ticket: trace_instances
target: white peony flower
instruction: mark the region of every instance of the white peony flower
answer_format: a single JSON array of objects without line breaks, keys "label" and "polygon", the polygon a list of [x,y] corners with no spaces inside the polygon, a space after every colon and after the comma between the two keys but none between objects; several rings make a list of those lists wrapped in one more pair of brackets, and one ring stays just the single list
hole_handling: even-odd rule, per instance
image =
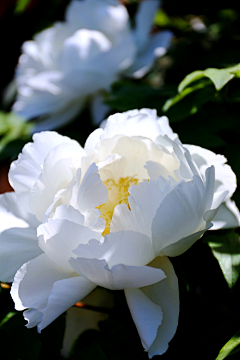
[{"label": "white peony flower", "polygon": [[17,89],[17,98],[12,110],[28,120],[38,117],[41,117],[34,130],[37,131],[55,128],[69,121],[77,115],[90,95],[95,96],[91,107],[97,124],[102,120],[107,107],[102,103],[103,99],[100,90],[108,90],[111,84],[118,79],[120,75],[126,75],[138,78],[143,77],[152,65],[156,57],[163,56],[170,44],[172,35],[169,31],[165,31],[150,35],[154,14],[159,5],[159,0],[149,0],[141,2],[135,19],[136,25],[134,29],[130,29],[130,22],[127,10],[118,0],[87,0],[77,1],[73,0],[67,8],[64,22],[57,22],[51,27],[34,36],[34,40],[25,42],[22,47],[22,51],[16,71],[15,78]]},{"label": "white peony flower", "polygon": [[[25,310],[24,315],[29,328],[37,326],[39,332],[63,312],[90,293],[97,285],[113,290],[123,289],[133,319],[135,323],[144,348],[151,357],[165,352],[177,328],[179,309],[178,282],[172,265],[168,257],[182,254],[214,224],[218,210],[226,196],[231,196],[236,186],[236,178],[229,166],[224,164],[225,158],[198,147],[184,147],[169,126],[166,117],[158,118],[155,110],[143,109],[116,114],[109,117],[104,128],[97,129],[88,137],[84,149],[75,141],[54,132],[42,132],[33,136],[34,142],[26,145],[16,161],[12,163],[9,174],[9,180],[15,191],[1,196],[0,279],[7,282],[13,282],[11,293],[17,310]],[[202,167],[204,160],[207,165],[205,173]],[[199,157],[203,162],[198,166]]]}]

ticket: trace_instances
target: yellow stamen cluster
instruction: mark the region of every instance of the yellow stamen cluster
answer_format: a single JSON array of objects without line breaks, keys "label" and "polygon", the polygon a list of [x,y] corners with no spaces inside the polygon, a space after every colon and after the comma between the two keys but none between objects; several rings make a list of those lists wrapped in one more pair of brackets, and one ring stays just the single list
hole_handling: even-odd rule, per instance
[{"label": "yellow stamen cluster", "polygon": [[106,225],[104,230],[102,234],[103,236],[110,233],[110,226],[115,206],[119,204],[126,204],[131,211],[128,201],[129,192],[128,192],[130,185],[138,185],[138,179],[131,177],[127,177],[125,178],[120,178],[117,183],[111,179],[106,180],[104,183],[107,188],[108,192],[108,198],[107,202],[97,207],[101,212],[101,217],[106,221]]}]

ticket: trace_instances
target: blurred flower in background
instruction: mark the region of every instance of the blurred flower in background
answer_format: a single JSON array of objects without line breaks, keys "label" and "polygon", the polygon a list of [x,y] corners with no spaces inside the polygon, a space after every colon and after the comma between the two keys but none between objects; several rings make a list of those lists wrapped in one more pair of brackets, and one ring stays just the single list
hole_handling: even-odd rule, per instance
[{"label": "blurred flower in background", "polygon": [[108,90],[111,84],[122,75],[138,78],[143,77],[151,67],[155,59],[165,54],[171,42],[172,33],[168,31],[150,34],[155,13],[160,4],[158,0],[149,0],[141,2],[135,17],[135,26],[131,29],[129,16],[125,7],[118,0],[84,0],[82,1],[72,1],[67,8],[65,16],[66,22],[57,22],[51,27],[34,36],[34,40],[25,42],[22,47],[22,51],[16,71],[15,78],[17,89],[17,97],[13,107],[14,111],[28,120],[40,118],[33,131],[56,128],[73,119],[82,109],[87,98],[91,95],[92,101],[92,112],[95,123],[99,123],[104,117],[108,108],[103,103],[103,94],[100,90]]}]

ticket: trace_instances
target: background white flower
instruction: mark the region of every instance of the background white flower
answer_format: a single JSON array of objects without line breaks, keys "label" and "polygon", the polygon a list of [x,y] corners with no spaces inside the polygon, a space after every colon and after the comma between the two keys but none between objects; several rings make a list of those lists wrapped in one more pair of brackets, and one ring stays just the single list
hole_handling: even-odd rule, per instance
[{"label": "background white flower", "polygon": [[[98,285],[111,290],[124,289],[128,305],[143,345],[150,357],[164,353],[177,328],[179,308],[178,281],[168,257],[182,254],[214,224],[217,212],[228,193],[232,194],[236,185],[236,178],[230,167],[224,164],[225,159],[199,148],[188,150],[171,130],[166,117],[158,118],[155,110],[143,109],[110,116],[102,129],[95,130],[88,138],[83,149],[77,142],[53,132],[44,132],[33,135],[34,142],[25,146],[17,161],[12,163],[9,174],[9,180],[16,193],[1,195],[1,212],[5,219],[2,223],[0,242],[0,277],[2,281],[13,281],[11,293],[17,310],[25,310],[24,315],[29,327],[37,326],[39,332],[63,312],[87,295]],[[197,151],[209,156],[206,161],[208,166],[204,174],[193,159]],[[221,174],[221,185],[214,173]]]},{"label": "background white flower", "polygon": [[150,35],[154,14],[160,3],[156,0],[149,0],[141,2],[135,19],[136,25],[134,29],[130,29],[130,22],[127,10],[118,0],[89,0],[77,1],[73,0],[67,8],[64,22],[57,22],[51,27],[35,35],[33,41],[26,41],[22,47],[22,51],[16,71],[15,80],[17,87],[17,97],[13,110],[26,119],[41,118],[33,131],[37,131],[55,128],[69,121],[77,115],[82,108],[88,96],[93,94],[92,109],[96,124],[103,119],[107,108],[102,102],[102,96],[99,90],[108,90],[111,84],[122,74],[139,78],[146,74],[156,58],[163,55],[170,44],[172,35],[169,31],[165,31]]}]

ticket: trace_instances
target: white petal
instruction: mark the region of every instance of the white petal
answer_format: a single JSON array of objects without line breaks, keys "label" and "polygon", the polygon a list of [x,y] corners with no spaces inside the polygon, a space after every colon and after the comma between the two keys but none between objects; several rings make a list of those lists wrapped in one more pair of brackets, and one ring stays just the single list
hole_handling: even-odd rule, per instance
[{"label": "white petal", "polygon": [[52,149],[48,154],[44,161],[42,173],[41,174],[31,190],[30,199],[30,206],[32,210],[36,215],[40,222],[44,217],[46,211],[54,200],[54,195],[61,189],[66,187],[73,177],[73,171],[71,168],[72,163],[78,159],[80,160],[84,152],[78,143],[72,140],[71,144],[61,144]]},{"label": "white petal", "polygon": [[126,299],[134,322],[137,328],[143,346],[145,350],[148,350],[151,345],[155,339],[157,335],[157,331],[162,322],[163,314],[160,306],[151,301],[140,289],[129,289],[125,291]]},{"label": "white petal", "polygon": [[239,211],[234,202],[228,199],[225,203],[221,204],[217,213],[212,221],[213,225],[214,226],[210,229],[213,230],[224,228],[235,228],[240,226],[240,216]]},{"label": "white petal", "polygon": [[223,202],[226,197],[228,193],[228,191],[223,191],[225,192],[218,192],[214,194],[214,197],[213,202],[211,208],[211,209],[205,212],[203,217],[207,222],[211,222],[217,214],[219,209],[219,208]]},{"label": "white petal", "polygon": [[103,134],[103,129],[99,128],[95,130],[89,135],[89,136],[86,141],[84,148],[87,153],[94,153],[96,144],[101,140],[102,132]]},{"label": "white petal", "polygon": [[103,182],[109,180],[107,179],[111,179],[117,182],[121,178],[124,171],[127,163],[127,159],[117,154],[111,154],[105,159],[97,164],[98,166],[99,172],[101,179]]},{"label": "white petal", "polygon": [[108,265],[105,260],[92,259],[80,258],[71,258],[69,262],[74,270],[94,283],[103,287],[113,290],[119,290],[133,288],[137,288],[158,282],[165,278],[164,272],[159,269],[154,269],[147,266],[128,266],[121,264],[115,265],[109,270]]},{"label": "white petal", "polygon": [[162,116],[158,118],[157,122],[159,126],[161,129],[161,135],[167,135],[170,139],[174,140],[179,136],[175,133],[174,133],[169,124],[169,121],[167,117],[166,116]]},{"label": "white petal", "polygon": [[140,78],[144,76],[149,70],[153,64],[154,60],[158,57],[165,55],[170,45],[173,35],[170,31],[164,31],[148,37],[144,47],[140,50],[138,56],[133,65],[129,70],[134,78]]},{"label": "white petal", "polygon": [[102,235],[74,222],[67,220],[57,220],[49,219],[48,222],[39,226],[38,229],[39,246],[49,257],[53,261],[60,266],[68,271],[72,271],[71,267],[68,262],[68,259],[73,255],[72,250],[76,249],[79,244],[85,244],[91,239],[95,239],[100,240]]},{"label": "white petal", "polygon": [[0,228],[0,232],[15,227],[22,228],[26,228],[30,226],[36,228],[39,223],[34,215],[30,213],[30,210],[28,206],[26,194],[22,194],[18,195],[14,192],[8,192],[10,193],[0,194],[0,213],[1,217]]},{"label": "white petal", "polygon": [[153,21],[156,11],[160,4],[158,0],[150,0],[143,2],[139,3],[139,7],[137,13],[135,17],[136,26],[135,31],[135,35],[138,46],[140,50],[146,43],[148,39],[151,29],[153,25]]},{"label": "white petal", "polygon": [[48,296],[50,295],[52,288],[54,282],[60,280],[72,277],[75,273],[74,271],[70,272],[67,272],[49,259],[46,254],[41,254],[36,258],[23,265],[18,271],[15,276],[14,281],[12,285],[11,291],[11,295],[15,304],[16,310],[22,310],[26,308],[32,308],[36,309],[40,311],[46,307],[47,303]]},{"label": "white petal", "polygon": [[198,146],[188,145],[183,145],[188,148],[190,152],[193,159],[199,168],[202,175],[204,178],[204,174],[207,167],[214,165],[215,169],[215,191],[229,191],[227,198],[228,199],[231,197],[236,188],[236,177],[229,165],[225,164],[227,160],[223,155],[218,155],[211,151]]},{"label": "white petal", "polygon": [[153,302],[161,307],[163,314],[163,319],[161,325],[159,326],[156,338],[148,350],[149,358],[151,358],[155,355],[161,355],[167,350],[169,341],[172,339],[176,331],[178,323],[179,309],[179,302],[178,281],[171,263],[167,257],[158,257],[149,265],[162,269],[167,277],[162,281],[156,284],[149,286],[145,287],[141,289],[148,298]]},{"label": "white petal", "polygon": [[56,207],[56,210],[53,215],[53,220],[68,220],[80,225],[83,225],[84,221],[84,217],[79,211],[75,209],[71,206],[63,205]]},{"label": "white petal", "polygon": [[106,186],[102,182],[98,173],[98,168],[95,163],[92,163],[85,174],[80,186],[77,198],[77,202],[75,206],[81,213],[85,215],[89,210],[92,210],[96,207],[106,202],[108,198],[108,194]]},{"label": "white petal", "polygon": [[162,128],[162,123],[156,120],[161,120],[157,116],[156,110],[152,109],[146,109],[144,108],[140,110],[132,110],[125,112],[121,113],[117,113],[108,117],[102,136],[102,139],[107,139],[120,134],[128,136],[140,136],[148,138],[154,140],[160,135],[165,135],[164,126]]},{"label": "white petal", "polygon": [[146,265],[147,264],[154,259],[154,255],[152,246],[151,239],[145,235],[139,233],[135,231],[123,231],[115,233],[111,233],[105,236],[103,244],[98,241],[94,240],[90,240],[86,245],[80,245],[72,252],[79,257],[83,257],[89,259],[93,259],[95,258],[101,260],[103,259],[107,261],[109,267],[119,264],[138,266]]},{"label": "white petal", "polygon": [[36,229],[32,228],[21,228],[13,227],[10,229],[6,230],[1,233],[0,240],[0,277],[1,281],[8,282],[12,282],[15,274],[20,267],[25,263],[30,260],[35,258],[42,253],[41,249],[38,247]]},{"label": "white petal", "polygon": [[84,105],[84,100],[86,99],[79,99],[79,97],[77,103],[75,103],[71,102],[70,105],[63,108],[60,111],[51,113],[49,115],[45,115],[45,114],[39,117],[34,123],[33,133],[38,132],[48,129],[50,130],[55,129],[67,124],[69,122],[73,120],[80,112]]},{"label": "white petal", "polygon": [[205,229],[192,234],[184,238],[183,238],[177,242],[170,245],[164,248],[160,252],[160,256],[168,256],[173,257],[178,256],[182,254],[190,248],[197,240],[201,238],[206,231],[212,228],[212,224],[210,223],[206,223],[206,225]]},{"label": "white petal", "polygon": [[156,254],[167,246],[176,242],[198,231],[202,230],[202,226],[204,225],[204,220],[203,216],[208,209],[206,207],[209,201],[209,188],[212,188],[212,182],[214,182],[214,177],[210,176],[214,172],[214,168],[210,168],[208,174],[209,178],[208,185],[205,189],[199,176],[194,176],[193,181],[184,182],[180,183],[164,198],[157,212],[152,224],[152,233],[154,249]]},{"label": "white petal", "polygon": [[10,168],[9,175],[9,180],[11,185],[18,193],[30,190],[33,186],[35,182],[38,178],[41,172],[41,166],[44,162],[45,158],[51,149],[58,145],[62,143],[70,143],[73,141],[67,137],[62,136],[54,132],[44,132],[33,135],[33,143],[29,143],[25,145],[22,151],[17,160],[12,163]]},{"label": "white petal", "polygon": [[57,281],[53,284],[52,290],[50,296],[48,297],[48,301],[46,309],[43,313],[43,317],[41,322],[38,326],[38,330],[39,332],[43,329],[48,325],[60,315],[72,306],[77,302],[81,300],[93,290],[96,286],[95,284],[84,278],[80,276],[74,277]]},{"label": "white petal", "polygon": [[129,190],[130,195],[128,199],[131,212],[125,204],[116,206],[113,215],[111,223],[111,232],[114,232],[126,230],[131,230],[139,232],[151,237],[151,228],[153,219],[156,214],[156,212],[164,198],[172,189],[168,181],[166,181],[166,186],[162,190],[161,182],[154,180],[145,180],[139,184],[131,186]]}]

